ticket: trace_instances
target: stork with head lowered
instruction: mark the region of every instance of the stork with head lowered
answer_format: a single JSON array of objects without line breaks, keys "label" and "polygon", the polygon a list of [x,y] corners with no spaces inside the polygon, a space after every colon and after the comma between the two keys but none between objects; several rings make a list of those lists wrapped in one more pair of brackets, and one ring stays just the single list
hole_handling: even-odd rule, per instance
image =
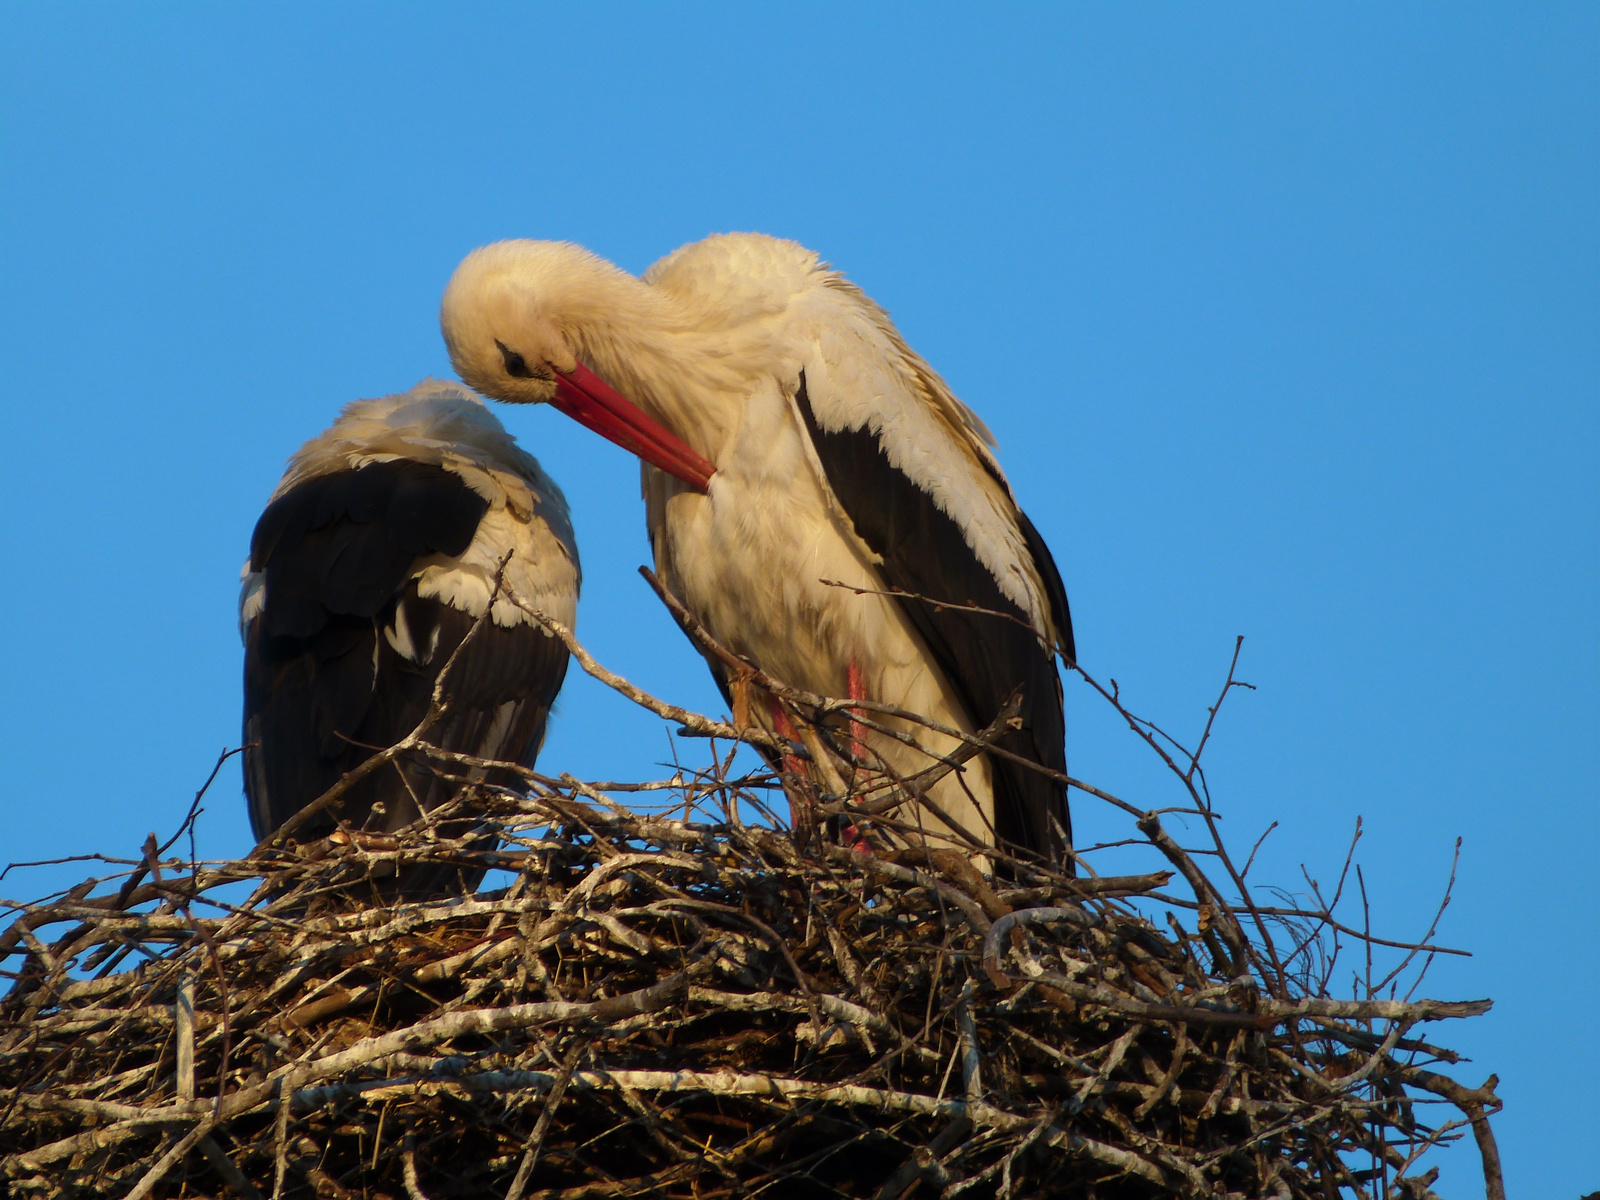
[{"label": "stork with head lowered", "polygon": [[[1006,755],[981,755],[928,794],[949,821],[988,842],[1058,859],[1069,845],[1062,694],[1053,656],[1075,657],[1066,592],[1046,544],[1018,505],[995,457],[990,431],[903,339],[883,309],[811,252],[792,242],[746,234],[716,236],[680,249],[637,278],[579,247],[557,242],[507,241],[481,248],[460,264],[444,296],[440,321],[451,358],[465,382],[497,400],[550,403],[642,458],[649,531],[661,579],[716,639],[772,676],[812,692],[880,701],[970,733],[985,727],[1020,689],[1020,723],[995,743]],[[954,739],[907,725],[926,753],[872,731],[866,746],[892,772],[910,776],[957,747]],[[937,839],[951,832],[941,818],[922,810],[899,816]]]}]

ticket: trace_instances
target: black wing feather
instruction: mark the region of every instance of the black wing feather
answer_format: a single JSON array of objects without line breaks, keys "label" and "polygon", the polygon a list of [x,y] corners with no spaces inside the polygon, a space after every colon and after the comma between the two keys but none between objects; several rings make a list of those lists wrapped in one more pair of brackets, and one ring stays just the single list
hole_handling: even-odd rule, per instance
[{"label": "black wing feather", "polygon": [[[902,607],[965,706],[974,728],[987,726],[1015,690],[1022,689],[1021,728],[998,739],[999,747],[1062,774],[1066,773],[1063,698],[1052,652],[1030,630],[1027,614],[1002,592],[995,578],[976,557],[959,527],[912,478],[893,466],[877,435],[867,428],[824,431],[815,420],[802,371],[796,400],[832,490],[863,541],[882,559],[879,570],[888,586],[914,595],[900,598]],[[1055,856],[1062,844],[1055,823],[1071,842],[1065,786],[1017,763],[991,756],[990,765],[995,787],[996,835],[1002,843]],[[1065,653],[1071,654],[1073,645],[1065,592],[1051,556],[1030,521],[1021,517],[1022,532],[1046,587]],[[994,610],[999,616],[941,607],[939,601]]]},{"label": "black wing feather", "polygon": [[[265,605],[247,633],[245,689],[246,788],[254,832],[263,838],[375,752],[404,738],[427,713],[437,675],[474,625],[474,618],[435,599],[420,597],[411,575],[417,559],[435,554],[458,555],[470,544],[488,504],[451,471],[425,464],[397,460],[309,480],[268,505],[252,538],[252,569],[265,572]],[[532,766],[568,663],[564,646],[535,625],[501,626],[486,620],[457,660],[450,677],[451,712],[429,731],[429,740],[445,749]],[[338,816],[361,829],[380,802],[387,811],[384,828],[402,824],[448,800],[457,786],[416,763],[370,775],[348,794]],[[403,618],[420,662],[404,656],[384,634]],[[327,834],[335,823],[331,813],[298,831],[306,838]],[[405,891],[427,891],[434,881],[407,878]],[[514,778],[489,780],[509,786]]]},{"label": "black wing feather", "polygon": [[1063,582],[1053,556],[1048,547],[1027,515],[1019,507],[1017,514],[1020,528],[1030,555],[1046,590],[1052,621],[1058,634],[1058,649],[1068,663],[1076,663],[1075,642],[1069,606]]}]

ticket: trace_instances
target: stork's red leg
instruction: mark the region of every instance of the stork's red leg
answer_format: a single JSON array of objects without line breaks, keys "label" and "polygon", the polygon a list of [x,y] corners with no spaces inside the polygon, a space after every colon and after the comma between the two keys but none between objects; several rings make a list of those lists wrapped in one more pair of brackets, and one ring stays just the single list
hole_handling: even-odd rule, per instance
[{"label": "stork's red leg", "polygon": [[[791,743],[797,739],[797,732],[779,700],[769,696],[769,708],[777,736]],[[784,754],[781,759],[782,769],[786,775],[804,778],[805,770],[802,760],[792,754]],[[791,828],[800,829],[803,818],[801,811],[790,789],[786,787],[785,792],[791,811]]]},{"label": "stork's red leg", "polygon": [[[852,700],[866,699],[866,694],[862,673],[857,662],[853,658],[847,665],[847,697]],[[850,723],[851,748],[853,755],[859,759],[865,757],[865,728],[853,714]]]}]

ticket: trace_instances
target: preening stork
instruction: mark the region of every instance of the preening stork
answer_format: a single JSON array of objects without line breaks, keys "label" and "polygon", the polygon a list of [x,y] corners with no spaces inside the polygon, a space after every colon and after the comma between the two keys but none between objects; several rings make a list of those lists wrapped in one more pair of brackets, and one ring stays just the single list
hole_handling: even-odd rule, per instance
[{"label": "preening stork", "polygon": [[[572,244],[520,240],[483,247],[462,262],[445,292],[440,320],[453,364],[467,384],[500,401],[548,402],[642,458],[648,523],[659,574],[713,636],[778,679],[817,693],[879,700],[969,732],[986,727],[1016,688],[1022,690],[1021,726],[997,742],[1010,754],[1065,774],[1064,717],[1054,652],[1075,658],[1067,596],[1049,550],[1017,503],[996,459],[990,431],[901,336],[883,309],[811,252],[790,241],[746,234],[712,237],[674,252],[637,278]],[[938,809],[978,838],[1055,857],[1071,842],[1064,784],[1005,757],[984,755],[929,793]],[[930,766],[929,756],[874,731],[866,743],[894,771],[906,776]],[[947,754],[959,743],[917,727],[905,726],[933,754]],[[936,836],[949,828],[931,813],[899,814]],[[776,714],[756,712],[773,729]]]},{"label": "preening stork", "polygon": [[[331,427],[296,452],[256,526],[242,580],[240,619],[245,648],[245,784],[253,833],[263,839],[375,752],[405,738],[427,714],[438,675],[489,605],[503,560],[503,586],[488,617],[457,656],[445,684],[451,708],[426,734],[427,741],[447,750],[532,766],[567,668],[568,651],[511,598],[572,623],[582,576],[565,499],[534,458],[522,451],[481,400],[454,384],[427,379],[406,393],[351,403]],[[353,786],[336,814],[357,831],[395,831],[453,796],[458,788],[419,762],[383,766]],[[323,813],[295,832],[301,838],[324,835],[334,828],[334,814]],[[425,892],[445,882],[413,871],[404,890]]]}]

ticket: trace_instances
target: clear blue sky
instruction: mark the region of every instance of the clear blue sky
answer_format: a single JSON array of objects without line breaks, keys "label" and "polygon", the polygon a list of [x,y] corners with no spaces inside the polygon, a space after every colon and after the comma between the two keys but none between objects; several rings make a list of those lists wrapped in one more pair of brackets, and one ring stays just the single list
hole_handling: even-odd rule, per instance
[{"label": "clear blue sky", "polygon": [[[851,274],[995,430],[1016,490],[1063,565],[1085,665],[1179,732],[1198,730],[1238,632],[1248,635],[1240,674],[1261,689],[1229,700],[1212,753],[1212,784],[1238,842],[1279,820],[1253,875],[1293,888],[1301,863],[1326,882],[1360,813],[1375,924],[1398,937],[1422,933],[1462,835],[1461,879],[1439,936],[1476,956],[1436,963],[1425,993],[1497,999],[1490,1018],[1433,1032],[1475,1056],[1463,1079],[1499,1072],[1508,1109],[1497,1121],[1514,1195],[1569,1197],[1600,1186],[1597,885],[1600,365],[1597,361],[1597,112],[1600,11],[1591,5],[862,7],[77,6],[7,4],[0,13],[0,367],[7,384],[0,503],[4,859],[135,849],[147,831],[172,829],[220,749],[238,742],[237,574],[253,523],[288,454],[350,399],[395,391],[449,367],[435,325],[441,286],[465,251],[508,235],[574,239],[632,270],[709,231],[754,229],[799,239]],[[632,572],[648,555],[633,463],[551,411],[508,411],[504,420],[560,480],[572,502],[588,578],[579,631],[600,659],[671,699],[719,709],[702,666]],[[670,751],[662,725],[578,677],[568,690],[542,762],[594,778],[652,774]],[[1079,684],[1068,695],[1073,772],[1142,804],[1173,800],[1140,751]],[[199,830],[203,854],[240,854],[250,845],[236,769],[220,779]],[[1445,1154],[1442,1193],[1472,1196],[1481,1186],[1471,1148]],[[1118,837],[1123,826],[1080,799],[1082,838]],[[41,890],[65,877],[41,871],[0,891]]]}]

